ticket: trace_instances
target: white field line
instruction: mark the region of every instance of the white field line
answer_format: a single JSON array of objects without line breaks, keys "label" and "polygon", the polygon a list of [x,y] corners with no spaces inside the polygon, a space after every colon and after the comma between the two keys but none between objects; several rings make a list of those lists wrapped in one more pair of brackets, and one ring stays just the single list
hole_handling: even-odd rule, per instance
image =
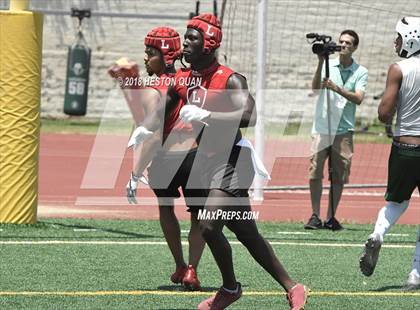
[{"label": "white field line", "polygon": [[[313,233],[309,232],[290,231],[281,231],[277,232],[277,234],[288,235],[313,235]],[[189,233],[189,230],[182,230],[179,232],[184,233]]]},{"label": "white field line", "polygon": [[[385,192],[385,189],[377,191],[375,190],[370,190],[372,191],[362,189],[358,190],[345,189],[342,194],[342,196],[368,196],[383,197]],[[271,190],[267,193],[284,193],[299,194],[306,195],[310,193],[309,189],[302,189],[298,190]],[[420,197],[420,194],[416,191],[412,193],[412,198],[416,198]],[[329,189],[323,189],[323,194],[327,194],[329,193]]]},{"label": "white field line", "polygon": [[[192,296],[204,295],[208,296],[214,294],[214,292],[194,292],[151,290],[135,290],[131,291],[0,291],[0,296],[68,296],[72,297],[83,296],[110,296],[133,295],[137,296],[142,295],[173,296],[178,295],[191,297]],[[355,292],[325,291],[310,291],[308,296],[335,296],[358,297],[367,297],[371,296],[376,297],[415,297],[420,296],[420,292],[412,291],[414,292],[381,292],[363,291]],[[250,296],[281,296],[286,294],[280,291],[249,291],[247,292],[243,292],[243,295]]]},{"label": "white field line", "polygon": [[[166,245],[168,244],[164,241],[99,241],[91,240],[93,241],[65,240],[46,240],[36,241],[32,240],[20,241],[8,240],[10,241],[0,241],[0,245]],[[318,247],[337,247],[350,248],[355,247],[359,248],[363,247],[364,243],[358,244],[334,243],[317,243],[295,242],[283,242],[273,241],[269,243],[272,245],[295,246]],[[408,249],[415,248],[415,245],[385,244],[381,246],[384,248],[392,248],[401,249],[406,248]],[[230,244],[235,245],[241,245],[241,243],[237,241],[230,241]],[[184,245],[188,245],[188,241],[183,241],[182,244]]]},{"label": "white field line", "polygon": [[311,235],[314,233],[306,232],[300,232],[294,231],[296,232],[290,231],[280,231],[278,232],[277,233],[277,234],[290,235]]}]

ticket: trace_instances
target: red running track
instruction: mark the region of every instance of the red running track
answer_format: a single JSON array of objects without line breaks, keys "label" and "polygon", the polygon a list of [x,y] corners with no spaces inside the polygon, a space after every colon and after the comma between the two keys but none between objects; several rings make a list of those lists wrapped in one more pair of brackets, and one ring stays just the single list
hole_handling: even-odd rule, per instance
[{"label": "red running track", "polygon": [[[128,205],[125,198],[125,186],[133,164],[133,155],[131,151],[124,151],[127,137],[123,136],[101,136],[95,140],[95,135],[53,134],[42,134],[40,146],[39,199],[38,217],[51,217],[98,218],[105,219],[117,218],[122,219],[158,219],[158,211],[154,194],[143,185],[138,192],[139,206]],[[305,153],[309,145],[274,141],[266,142],[266,163],[275,162],[272,172],[273,179],[268,185],[301,185],[307,183],[308,160]],[[259,221],[306,221],[311,214],[309,193],[305,191],[266,193],[264,203],[253,202],[253,209],[259,212]],[[358,223],[374,223],[377,212],[384,205],[383,189],[363,190],[345,189],[336,217],[345,222]],[[389,145],[373,144],[359,144],[356,148],[352,169],[351,181],[355,183],[368,180],[369,183],[384,183],[386,179],[386,167],[389,149]],[[408,209],[399,222],[406,224],[420,224],[420,200],[416,192]],[[176,214],[182,219],[188,219],[189,215],[185,210],[182,199],[177,199]],[[322,214],[326,214],[327,195],[324,195],[322,203]]]}]

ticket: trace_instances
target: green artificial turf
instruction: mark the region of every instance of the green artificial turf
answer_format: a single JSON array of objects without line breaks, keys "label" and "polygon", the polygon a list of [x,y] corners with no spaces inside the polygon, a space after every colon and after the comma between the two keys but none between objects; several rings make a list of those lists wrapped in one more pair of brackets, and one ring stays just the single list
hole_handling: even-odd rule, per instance
[{"label": "green artificial turf", "polygon": [[[182,287],[171,283],[168,278],[174,270],[174,264],[157,221],[129,221],[69,220],[47,219],[35,225],[0,225],[0,309],[194,309],[201,300],[211,295],[221,284],[221,277],[208,248],[204,252],[198,271],[204,291],[198,294],[183,291]],[[306,309],[414,309],[419,306],[420,290],[408,296],[403,286],[410,268],[417,228],[413,226],[395,226],[385,240],[385,245],[396,245],[396,247],[383,247],[377,268],[371,278],[363,277],[358,268],[358,258],[362,250],[365,239],[372,229],[371,225],[346,225],[346,230],[339,232],[302,230],[302,223],[258,223],[260,232],[272,242],[274,250],[292,277],[310,287],[312,291]],[[243,284],[244,296],[228,309],[288,309],[288,304],[281,288],[252,258],[244,247],[237,243],[232,233],[226,231],[227,238],[232,241],[232,248],[237,279]],[[181,222],[183,241],[187,241],[188,222]],[[184,245],[184,256],[188,246]],[[392,293],[396,296],[380,295]]]}]

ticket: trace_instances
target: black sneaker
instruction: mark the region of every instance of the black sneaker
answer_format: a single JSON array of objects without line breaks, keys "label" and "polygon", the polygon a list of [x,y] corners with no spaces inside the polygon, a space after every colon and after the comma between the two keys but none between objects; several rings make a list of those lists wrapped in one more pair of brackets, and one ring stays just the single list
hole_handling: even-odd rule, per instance
[{"label": "black sneaker", "polygon": [[324,227],[325,229],[329,229],[333,231],[339,231],[344,229],[344,228],[340,223],[334,216],[333,218],[331,218],[327,221],[324,222]]},{"label": "black sneaker", "polygon": [[383,241],[379,234],[371,234],[365,244],[363,252],[359,260],[359,264],[361,272],[366,276],[371,276],[375,269],[378,260],[379,254],[381,247]]},{"label": "black sneaker", "polygon": [[322,222],[316,214],[313,214],[306,224],[304,226],[305,229],[314,229],[312,230],[321,229],[323,227],[322,224]]}]

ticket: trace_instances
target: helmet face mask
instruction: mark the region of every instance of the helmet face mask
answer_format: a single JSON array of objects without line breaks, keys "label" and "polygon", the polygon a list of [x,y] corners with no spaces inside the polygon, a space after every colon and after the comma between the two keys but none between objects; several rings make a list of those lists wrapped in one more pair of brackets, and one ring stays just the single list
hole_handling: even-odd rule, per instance
[{"label": "helmet face mask", "polygon": [[407,58],[420,51],[420,17],[405,17],[398,21],[396,28],[396,32],[401,35],[402,41],[402,46],[399,52],[399,56]]}]

